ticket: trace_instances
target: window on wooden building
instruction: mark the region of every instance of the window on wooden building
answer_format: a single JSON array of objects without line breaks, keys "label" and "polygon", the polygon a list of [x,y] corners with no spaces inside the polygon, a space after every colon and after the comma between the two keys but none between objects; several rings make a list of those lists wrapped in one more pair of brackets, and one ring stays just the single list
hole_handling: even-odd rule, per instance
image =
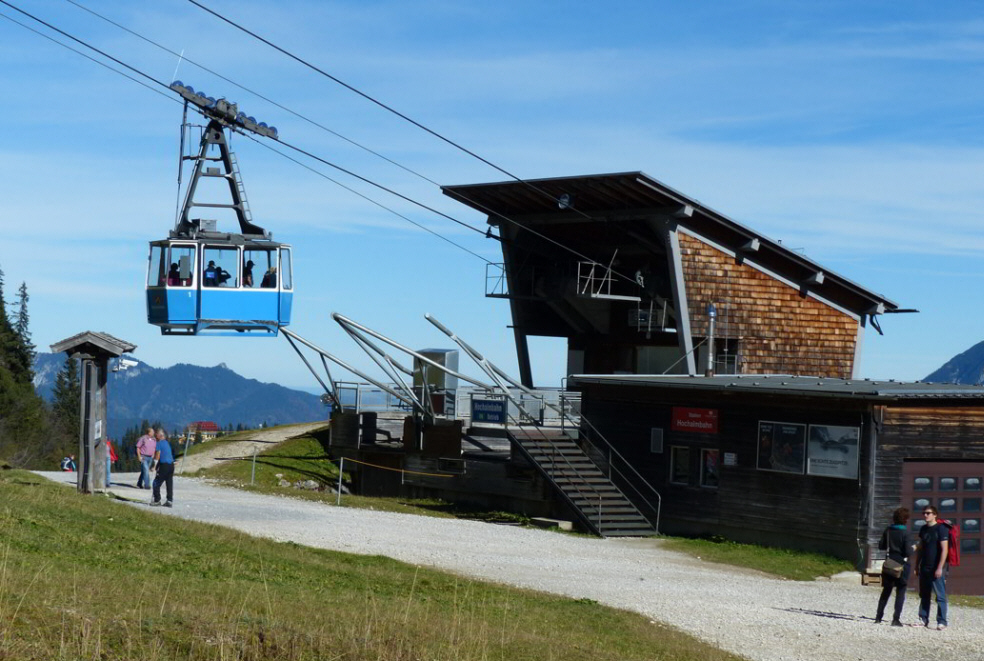
[{"label": "window on wooden building", "polygon": [[982,498],[977,497],[972,498],[963,498],[963,511],[981,511]]},{"label": "window on wooden building", "polygon": [[931,499],[925,498],[919,498],[914,501],[913,511],[922,511],[926,507],[933,504],[932,503]]},{"label": "window on wooden building", "polygon": [[957,478],[953,477],[939,477],[939,491],[955,491],[957,488]]},{"label": "window on wooden building", "polygon": [[955,498],[944,498],[940,500],[938,509],[941,513],[946,512],[957,512],[957,502]]},{"label": "window on wooden building", "polygon": [[981,477],[968,477],[964,479],[964,491],[981,491]]},{"label": "window on wooden building", "polygon": [[933,491],[933,477],[915,477],[913,483],[913,491]]},{"label": "window on wooden building", "polygon": [[651,428],[650,447],[651,454],[663,454],[663,428]]},{"label": "window on wooden building", "polygon": [[918,519],[913,521],[913,527],[914,531],[918,532],[926,523],[924,519]]},{"label": "window on wooden building", "polygon": [[981,540],[977,537],[972,539],[961,539],[961,554],[975,555],[981,553]]},{"label": "window on wooden building", "polygon": [[719,485],[719,460],[720,452],[716,449],[701,449],[701,467],[700,482],[701,486],[711,488],[717,488]]},{"label": "window on wooden building", "polygon": [[975,534],[980,532],[980,519],[976,518],[968,518],[962,520],[961,526],[962,532],[970,534]]},{"label": "window on wooden building", "polygon": [[690,449],[686,447],[676,446],[671,446],[670,477],[670,482],[676,484],[690,484]]}]

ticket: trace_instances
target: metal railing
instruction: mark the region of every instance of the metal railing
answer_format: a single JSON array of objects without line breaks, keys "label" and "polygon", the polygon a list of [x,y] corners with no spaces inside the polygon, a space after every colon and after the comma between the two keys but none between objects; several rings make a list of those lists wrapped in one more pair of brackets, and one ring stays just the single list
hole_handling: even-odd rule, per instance
[{"label": "metal railing", "polygon": [[566,391],[561,389],[539,389],[527,392],[517,388],[509,388],[510,397],[506,397],[499,389],[491,390],[465,387],[458,390],[456,417],[469,424],[484,424],[471,421],[472,401],[476,399],[506,399],[507,417],[518,420],[522,424],[536,424],[548,427],[557,427],[564,428],[578,424],[580,417],[580,393]]},{"label": "metal railing", "polygon": [[[578,438],[588,444],[589,448],[585,450],[586,454],[594,455],[593,460],[613,484],[624,492],[626,487],[632,490],[646,506],[640,509],[638,500],[629,499],[652,524],[658,535],[661,510],[661,494],[638,471],[586,418],[581,417],[582,423],[578,429]],[[657,498],[654,505],[651,499],[653,494]],[[649,509],[649,515],[643,509]]]},{"label": "metal railing", "polygon": [[[601,493],[584,480],[587,476],[583,471],[572,464],[566,453],[559,449],[551,438],[544,433],[542,427],[535,426],[523,428],[528,432],[534,429],[540,436],[540,441],[548,443],[551,451],[548,456],[550,471],[546,465],[547,461],[542,458],[534,457],[528,448],[524,446],[522,440],[510,432],[507,424],[506,432],[514,446],[519,449],[524,458],[537,468],[545,478],[555,486],[563,498],[572,509],[582,520],[591,531],[602,536],[603,514],[603,499]],[[550,473],[556,470],[557,457],[563,459],[564,465],[572,474],[572,479],[567,482],[582,500],[588,502],[596,497],[598,501],[597,514],[596,520],[592,520],[590,509],[576,504],[565,488],[558,484],[555,476]],[[527,439],[534,442],[538,439]]]}]

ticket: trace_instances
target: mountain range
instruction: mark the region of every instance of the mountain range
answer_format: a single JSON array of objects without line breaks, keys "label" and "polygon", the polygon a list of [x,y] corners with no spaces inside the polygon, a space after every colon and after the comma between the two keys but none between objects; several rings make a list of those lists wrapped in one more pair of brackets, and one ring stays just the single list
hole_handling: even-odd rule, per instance
[{"label": "mountain range", "polygon": [[[124,370],[110,373],[108,383],[108,434],[118,439],[126,428],[141,424],[142,420],[159,421],[170,431],[177,431],[194,421],[213,421],[221,427],[241,424],[251,427],[313,421],[327,418],[327,409],[316,395],[243,377],[222,364],[212,367],[179,364],[159,369],[137,360],[137,365]],[[47,401],[51,400],[56,377],[64,364],[65,354],[38,353],[35,363],[35,389]]]},{"label": "mountain range", "polygon": [[966,385],[984,385],[984,340],[964,352],[954,357],[938,369],[926,377],[923,381],[941,383],[954,383]]}]

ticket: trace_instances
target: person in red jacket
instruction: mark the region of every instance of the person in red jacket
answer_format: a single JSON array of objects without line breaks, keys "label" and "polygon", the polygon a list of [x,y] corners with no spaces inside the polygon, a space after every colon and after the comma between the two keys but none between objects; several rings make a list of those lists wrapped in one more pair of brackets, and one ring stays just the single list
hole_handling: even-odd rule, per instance
[{"label": "person in red jacket", "polygon": [[118,460],[118,456],[116,452],[111,439],[106,436],[105,440],[107,452],[106,467],[106,483],[105,485],[108,489],[111,485],[111,464],[116,462]]}]

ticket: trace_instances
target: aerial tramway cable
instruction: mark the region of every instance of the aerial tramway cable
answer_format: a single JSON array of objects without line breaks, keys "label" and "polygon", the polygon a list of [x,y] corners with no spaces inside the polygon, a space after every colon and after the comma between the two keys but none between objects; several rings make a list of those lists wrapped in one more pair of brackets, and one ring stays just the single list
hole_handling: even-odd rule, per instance
[{"label": "aerial tramway cable", "polygon": [[[594,218],[565,201],[540,188],[528,180],[523,179],[480,155],[379,100],[295,54],[195,0],[187,0],[192,4],[288,57],[424,131],[429,134],[478,160],[510,178],[567,209],[589,220]],[[585,256],[571,248],[497,212],[489,210],[491,215],[496,215],[513,224],[595,265],[603,265],[598,261]],[[608,267],[607,271],[630,283],[637,284],[636,279]]]},{"label": "aerial tramway cable", "polygon": [[[404,118],[412,123],[472,155],[516,180],[527,185],[541,193],[555,199],[550,194],[498,167],[479,156],[462,147],[422,125],[407,117],[367,95],[315,67],[275,45],[241,27],[193,0],[188,0],[207,11],[214,14],[223,20],[267,43],[272,47],[283,52],[291,57],[300,61],[355,92]],[[277,140],[286,147],[320,162],[347,174],[398,197],[429,211],[470,229],[487,237],[499,239],[500,238],[489,234],[462,221],[402,194],[395,191],[366,177],[364,177],[301,148],[281,140]],[[148,74],[103,51],[88,43],[21,9],[6,0],[0,0],[0,4],[7,6],[58,33],[84,46],[143,77],[158,85],[167,89],[171,90],[170,86]],[[515,225],[520,228],[537,236],[576,256],[585,261],[595,264],[601,264],[601,263],[560,242],[553,239],[506,216],[500,213],[488,210],[491,215],[497,216]],[[624,275],[613,269],[608,269],[611,273],[627,281],[635,282],[634,278]],[[151,43],[160,47],[169,52],[173,52],[140,35],[115,23],[113,24],[130,32]],[[376,203],[380,207],[390,211],[404,220],[409,220],[404,216],[395,212],[384,205]],[[116,72],[147,87],[148,86],[133,78],[116,70],[111,67],[106,67]],[[433,234],[444,239],[453,245],[460,247],[455,243],[444,237],[435,231],[429,231]],[[280,105],[244,87],[242,88],[280,107]],[[571,210],[576,212],[588,218],[591,217],[571,207]],[[229,80],[228,79],[210,70],[205,69],[225,80]],[[331,177],[324,177],[336,183]],[[28,29],[27,27],[15,21],[14,22]],[[84,9],[84,7],[73,2],[77,6]],[[488,259],[480,258],[488,263]],[[419,227],[421,226],[416,223],[411,223]],[[55,43],[65,46],[59,42],[55,41]],[[229,81],[232,84],[237,85],[239,84]],[[293,112],[288,109],[283,108],[289,112]],[[464,249],[474,255],[471,251]]]}]

